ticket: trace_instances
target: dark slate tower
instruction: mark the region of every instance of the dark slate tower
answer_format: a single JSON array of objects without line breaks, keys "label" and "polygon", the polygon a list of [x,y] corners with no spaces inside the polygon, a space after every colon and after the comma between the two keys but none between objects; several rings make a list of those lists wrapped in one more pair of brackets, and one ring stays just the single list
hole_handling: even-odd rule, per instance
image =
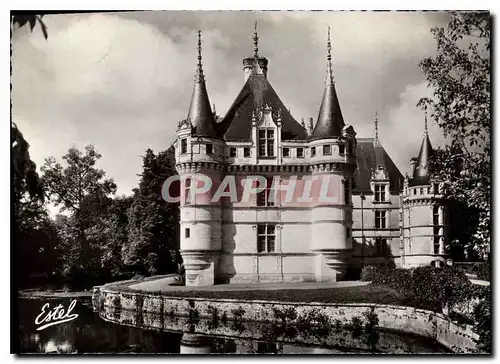
[{"label": "dark slate tower", "polygon": [[413,177],[411,183],[412,186],[423,185],[429,184],[430,180],[429,164],[431,159],[433,155],[433,150],[429,138],[428,134],[427,121],[427,112],[425,115],[425,128],[424,137],[421,146],[420,150],[415,167],[413,173]]},{"label": "dark slate tower", "polygon": [[206,88],[202,65],[201,44],[201,31],[198,31],[198,61],[194,84],[187,120],[190,121],[194,129],[194,134],[207,137],[217,137],[214,116],[211,106]]},{"label": "dark slate tower", "polygon": [[340,137],[342,133],[342,130],[345,125],[339,103],[335,87],[332,68],[331,57],[331,52],[330,29],[328,29],[327,56],[327,71],[325,88],[319,112],[318,119],[310,139],[315,139],[336,137]]}]

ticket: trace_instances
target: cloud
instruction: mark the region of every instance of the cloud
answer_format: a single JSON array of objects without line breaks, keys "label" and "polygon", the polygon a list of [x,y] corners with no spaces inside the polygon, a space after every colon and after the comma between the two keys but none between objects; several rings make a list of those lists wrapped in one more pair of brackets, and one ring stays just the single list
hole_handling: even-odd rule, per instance
[{"label": "cloud", "polygon": [[[379,125],[381,142],[403,174],[410,173],[409,160],[413,157],[417,157],[424,134],[424,124],[425,114],[421,109],[416,107],[418,100],[423,97],[432,97],[432,90],[427,87],[427,83],[423,82],[415,85],[408,85],[405,90],[399,97],[399,104],[386,110],[385,112],[386,120],[380,119]],[[428,132],[432,147],[443,146],[447,142],[441,130],[437,124],[429,118],[428,123]]]}]

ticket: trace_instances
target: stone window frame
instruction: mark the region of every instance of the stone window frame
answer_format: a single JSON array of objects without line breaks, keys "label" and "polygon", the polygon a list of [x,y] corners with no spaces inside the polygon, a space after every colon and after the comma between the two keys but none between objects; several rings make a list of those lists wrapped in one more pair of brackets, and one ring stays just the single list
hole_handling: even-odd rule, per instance
[{"label": "stone window frame", "polygon": [[374,217],[375,221],[375,229],[386,229],[388,225],[387,220],[387,210],[378,209],[376,210],[375,211]]},{"label": "stone window frame", "polygon": [[257,224],[257,252],[262,254],[269,253],[276,253],[276,236],[277,236],[276,232],[277,228],[276,224],[272,223],[263,223],[261,224]]},{"label": "stone window frame", "polygon": [[184,138],[180,140],[180,153],[183,154],[187,154],[187,138]]},{"label": "stone window frame", "polygon": [[[276,157],[275,148],[275,143],[277,135],[276,134],[276,130],[272,128],[260,128],[257,135],[258,143],[258,156],[265,158],[272,158]],[[264,146],[264,152],[262,152],[261,146]],[[263,131],[264,138],[261,136]]]},{"label": "stone window frame", "polygon": [[[288,147],[283,147],[282,150],[282,154],[283,158],[290,158],[290,148]],[[286,154],[285,152],[286,150]]]},{"label": "stone window frame", "polygon": [[[304,148],[302,147],[298,147],[296,148],[297,158],[305,158]],[[301,151],[301,155],[299,155],[299,150]]]},{"label": "stone window frame", "polygon": [[276,206],[276,201],[270,201],[270,195],[275,193],[274,192],[273,188],[272,190],[273,182],[273,178],[268,176],[266,186],[264,190],[259,192],[256,197],[256,203],[257,207],[272,207]]}]

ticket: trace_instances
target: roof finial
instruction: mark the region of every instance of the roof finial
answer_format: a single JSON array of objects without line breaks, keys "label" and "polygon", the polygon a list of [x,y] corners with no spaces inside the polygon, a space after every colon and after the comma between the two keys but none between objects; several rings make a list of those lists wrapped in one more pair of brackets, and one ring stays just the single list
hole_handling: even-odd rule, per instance
[{"label": "roof finial", "polygon": [[334,85],[332,68],[331,57],[331,52],[332,46],[331,48],[330,29],[330,25],[328,28],[327,53],[327,77],[326,84],[329,85]]},{"label": "roof finial", "polygon": [[427,137],[428,135],[428,131],[427,114],[427,106],[425,109],[424,126],[424,132]]},{"label": "roof finial", "polygon": [[255,21],[254,26],[254,34],[253,38],[254,42],[254,56],[257,60],[258,58],[258,42],[259,38],[257,32],[257,21]]},{"label": "roof finial", "polygon": [[374,118],[375,128],[375,143],[378,144],[379,142],[379,137],[378,120],[378,109],[375,114],[375,120]]},{"label": "roof finial", "polygon": [[202,51],[201,31],[202,30],[198,30],[198,55],[197,60],[198,58],[197,71],[195,81],[196,82],[204,82],[204,77],[202,67],[202,55],[201,51]]}]

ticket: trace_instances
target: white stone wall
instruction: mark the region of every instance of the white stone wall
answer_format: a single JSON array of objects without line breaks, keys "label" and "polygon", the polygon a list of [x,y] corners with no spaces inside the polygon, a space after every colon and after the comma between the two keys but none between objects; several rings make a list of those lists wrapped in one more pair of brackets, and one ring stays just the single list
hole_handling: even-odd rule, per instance
[{"label": "white stone wall", "polygon": [[[378,316],[379,321],[378,328],[414,334],[436,340],[455,352],[469,352],[475,350],[476,346],[475,341],[478,337],[472,330],[471,326],[454,324],[446,316],[429,311],[407,307],[366,303],[338,304],[294,302],[256,301],[223,299],[189,298],[171,297],[135,292],[120,292],[115,288],[103,286],[93,294],[100,296],[92,301],[103,303],[94,307],[104,319],[123,324],[138,325],[138,317],[142,319],[142,324],[152,322],[151,326],[160,327],[162,323],[154,320],[144,320],[142,313],[161,314],[165,317],[171,315],[186,317],[195,312],[199,318],[212,318],[212,307],[216,307],[219,315],[225,314],[229,320],[238,320],[256,322],[277,322],[281,319],[275,316],[274,307],[282,312],[288,309],[292,309],[297,313],[297,318],[304,317],[310,312],[314,311],[318,314],[327,316],[332,324],[336,319],[344,323],[351,321],[354,316],[363,320],[364,313],[371,310]],[[241,316],[236,317],[234,312],[241,311]],[[296,319],[289,322],[294,323]]]}]

